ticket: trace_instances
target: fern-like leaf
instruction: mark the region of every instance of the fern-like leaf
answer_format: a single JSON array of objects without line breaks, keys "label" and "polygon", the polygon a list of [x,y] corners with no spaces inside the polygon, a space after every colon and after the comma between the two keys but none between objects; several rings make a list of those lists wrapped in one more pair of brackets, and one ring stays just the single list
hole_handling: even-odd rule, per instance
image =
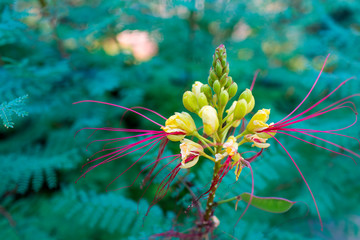
[{"label": "fern-like leaf", "polygon": [[12,118],[14,114],[20,117],[23,117],[28,115],[28,113],[24,110],[23,109],[24,103],[28,95],[24,95],[24,96],[19,97],[9,102],[3,102],[0,106],[0,118],[2,119],[3,123],[6,128],[13,128],[14,126],[13,118]]}]

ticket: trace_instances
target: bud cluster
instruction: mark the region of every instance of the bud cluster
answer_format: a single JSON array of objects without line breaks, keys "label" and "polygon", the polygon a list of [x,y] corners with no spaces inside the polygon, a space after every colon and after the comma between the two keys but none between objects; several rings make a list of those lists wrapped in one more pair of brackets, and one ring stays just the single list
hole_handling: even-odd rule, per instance
[{"label": "bud cluster", "polygon": [[[229,65],[224,45],[220,45],[216,50],[213,56],[213,60],[208,79],[208,84],[204,84],[198,81],[193,84],[191,90],[184,92],[182,100],[185,108],[189,111],[199,116],[202,121],[202,134],[199,133],[190,114],[184,112],[175,114],[167,120],[163,129],[167,134],[168,139],[172,141],[180,141],[181,155],[181,168],[189,168],[195,165],[199,161],[200,155],[211,160],[225,171],[228,168],[236,168],[235,172],[236,180],[239,177],[244,159],[238,151],[238,147],[243,144],[250,142],[254,146],[260,148],[266,148],[271,145],[266,141],[276,133],[276,130],[270,134],[261,132],[261,130],[271,125],[266,124],[271,110],[267,109],[259,110],[251,119],[248,124],[238,136],[230,135],[230,129],[238,127],[246,116],[251,113],[255,105],[255,100],[251,90],[246,88],[237,99],[236,97],[238,86],[229,75]],[[188,136],[196,137],[200,141],[196,142],[185,138]],[[211,152],[210,156],[206,151]]]}]

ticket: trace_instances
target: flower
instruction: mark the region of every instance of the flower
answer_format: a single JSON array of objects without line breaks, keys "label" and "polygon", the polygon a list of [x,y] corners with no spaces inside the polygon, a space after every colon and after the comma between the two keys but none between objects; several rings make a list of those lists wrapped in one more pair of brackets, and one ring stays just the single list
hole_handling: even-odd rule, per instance
[{"label": "flower", "polygon": [[268,138],[263,138],[256,134],[247,134],[244,139],[249,142],[253,142],[252,148],[254,146],[255,146],[259,148],[267,148],[271,145],[268,143],[266,143],[266,142]]},{"label": "flower", "polygon": [[230,136],[227,141],[223,144],[223,148],[225,148],[228,155],[232,157],[237,153],[238,147],[237,139],[233,136]]},{"label": "flower", "polygon": [[189,168],[193,166],[198,162],[199,158],[199,157],[203,152],[203,147],[199,144],[187,139],[182,139],[180,145],[182,162],[181,163],[181,168]]},{"label": "flower", "polygon": [[246,128],[249,132],[253,132],[251,133],[257,132],[266,128],[270,125],[266,124],[267,120],[269,119],[270,109],[260,109],[262,110],[258,110],[251,119],[248,124]]},{"label": "flower", "polygon": [[208,136],[212,136],[217,130],[219,126],[219,122],[216,109],[213,107],[208,105],[206,106],[205,106],[200,110],[199,115],[202,118],[204,127],[204,131]]},{"label": "flower", "polygon": [[185,113],[187,112],[183,112],[181,113],[176,113],[166,120],[165,125],[165,127],[160,127],[168,134],[167,136],[169,140],[174,141],[179,141],[183,139],[186,135],[190,135],[196,131],[196,126],[194,121],[190,115],[191,114]]}]

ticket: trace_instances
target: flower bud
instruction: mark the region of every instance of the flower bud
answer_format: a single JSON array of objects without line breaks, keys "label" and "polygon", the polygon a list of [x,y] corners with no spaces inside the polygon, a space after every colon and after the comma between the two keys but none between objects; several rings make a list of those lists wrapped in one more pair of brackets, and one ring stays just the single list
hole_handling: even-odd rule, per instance
[{"label": "flower bud", "polygon": [[236,95],[238,87],[236,83],[234,81],[230,86],[228,90],[229,96],[230,99]]},{"label": "flower bud", "polygon": [[225,88],[229,88],[230,86],[233,82],[232,77],[229,76],[227,79],[227,81],[225,85]]},{"label": "flower bud", "polygon": [[227,74],[223,74],[220,79],[220,83],[222,87],[223,86],[227,83]]},{"label": "flower bud", "polygon": [[269,126],[270,125],[266,124],[267,120],[269,119],[270,109],[263,109],[261,110],[257,110],[259,111],[255,114],[254,115],[249,122],[249,123],[246,128],[248,131],[253,132],[259,131]]},{"label": "flower bud", "polygon": [[222,66],[226,66],[226,53],[222,55],[222,57],[221,62]]},{"label": "flower bud", "polygon": [[197,81],[195,81],[195,82],[192,86],[192,91],[195,95],[197,98],[201,92],[201,88],[203,84],[201,82]]},{"label": "flower bud", "polygon": [[183,95],[183,104],[188,111],[192,112],[196,112],[200,109],[196,96],[193,92],[189,91],[186,91]]},{"label": "flower bud", "polygon": [[227,103],[229,99],[229,95],[227,91],[226,90],[222,90],[219,97],[219,103],[220,107],[222,107],[226,106]]},{"label": "flower bud", "polygon": [[255,105],[255,100],[252,94],[251,90],[247,89],[243,91],[239,98],[239,100],[244,99],[247,103],[247,113],[251,112],[253,109]]},{"label": "flower bud", "polygon": [[223,71],[220,60],[217,60],[216,62],[215,71],[217,76],[221,76],[222,74],[222,69]]},{"label": "flower bud", "polygon": [[205,106],[200,110],[199,115],[202,118],[204,127],[204,132],[209,136],[213,135],[217,130],[219,126],[219,122],[216,109],[211,106],[207,105],[209,106]]},{"label": "flower bud", "polygon": [[199,144],[187,139],[182,139],[180,145],[182,162],[181,160],[181,168],[189,168],[193,166],[198,162],[199,158],[199,157],[203,152],[203,147]]},{"label": "flower bud", "polygon": [[220,87],[220,82],[217,80],[216,80],[213,85],[214,92],[218,95],[220,94],[221,86]]},{"label": "flower bud", "polygon": [[198,100],[198,104],[200,109],[205,106],[208,105],[207,97],[206,97],[204,93],[200,93],[197,99]]},{"label": "flower bud", "polygon": [[176,113],[166,120],[165,125],[165,127],[160,127],[168,134],[167,136],[169,140],[174,141],[179,141],[183,139],[186,135],[192,135],[196,130],[196,126],[194,121],[191,116],[187,113],[185,112],[181,112],[183,113]]},{"label": "flower bud", "polygon": [[244,99],[240,99],[242,100],[237,101],[234,112],[234,119],[237,120],[241,120],[247,113],[247,104],[245,100]]},{"label": "flower bud", "polygon": [[209,75],[212,80],[214,81],[218,80],[218,78],[214,70],[214,69],[211,68],[210,71]]},{"label": "flower bud", "polygon": [[210,86],[206,84],[205,84],[201,86],[201,92],[204,93],[208,100],[210,100],[212,97],[212,92]]},{"label": "flower bud", "polygon": [[227,63],[225,69],[224,67],[223,73],[229,74],[229,63]]},{"label": "flower bud", "polygon": [[212,88],[214,81],[209,75],[208,80],[209,87],[210,85]]}]

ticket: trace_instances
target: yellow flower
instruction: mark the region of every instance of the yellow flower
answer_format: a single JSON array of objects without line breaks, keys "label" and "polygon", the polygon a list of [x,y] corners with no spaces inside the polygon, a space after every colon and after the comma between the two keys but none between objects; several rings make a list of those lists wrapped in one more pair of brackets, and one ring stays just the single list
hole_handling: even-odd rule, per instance
[{"label": "yellow flower", "polygon": [[199,158],[199,157],[203,152],[203,147],[199,144],[187,139],[182,139],[180,145],[182,162],[181,163],[181,168],[189,168],[193,166],[198,162]]},{"label": "yellow flower", "polygon": [[208,106],[205,106],[200,110],[199,115],[202,118],[204,127],[204,131],[208,136],[212,136],[217,130],[219,126],[219,122],[217,114],[217,111],[212,106],[206,105]]},{"label": "yellow flower", "polygon": [[186,135],[190,135],[194,132],[196,131],[196,126],[194,121],[191,116],[187,113],[185,112],[181,112],[183,113],[176,113],[165,121],[165,127],[162,127],[162,131],[163,130],[170,135],[167,135],[168,139],[172,141],[179,141],[183,139]]},{"label": "yellow flower", "polygon": [[232,157],[237,153],[238,147],[237,139],[233,136],[230,136],[227,141],[223,144],[223,148],[225,148],[228,155]]},{"label": "yellow flower", "polygon": [[260,134],[249,134],[245,136],[245,140],[249,142],[253,142],[253,143],[252,147],[257,146],[255,147],[263,148],[267,148],[271,145],[268,143],[266,143],[266,142],[268,138],[263,138],[258,135]]},{"label": "yellow flower", "polygon": [[256,132],[266,128],[270,125],[266,124],[267,120],[269,119],[270,109],[261,109],[263,110],[258,110],[258,111],[251,119],[248,124],[246,129],[250,132]]}]

